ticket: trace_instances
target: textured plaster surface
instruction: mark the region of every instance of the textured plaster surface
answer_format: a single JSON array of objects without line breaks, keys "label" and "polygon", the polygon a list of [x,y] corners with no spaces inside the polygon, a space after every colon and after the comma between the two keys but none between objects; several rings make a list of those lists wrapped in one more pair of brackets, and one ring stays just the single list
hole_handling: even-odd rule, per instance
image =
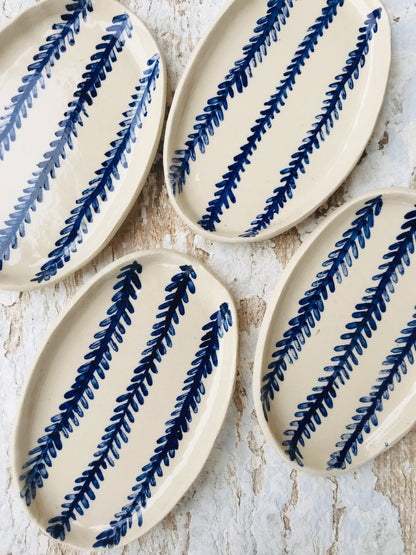
[{"label": "textured plaster surface", "polygon": [[[225,424],[201,474],[170,515],[145,536],[122,549],[114,549],[113,554],[256,554],[346,554],[416,554],[416,445],[416,431],[411,432],[393,448],[359,470],[336,479],[313,478],[291,470],[265,442],[254,413],[251,383],[255,347],[266,304],[284,268],[297,248],[320,221],[346,201],[362,192],[387,186],[415,187],[416,173],[416,4],[407,0],[385,0],[393,28],[393,64],[386,98],[373,136],[357,168],[323,207],[291,231],[276,239],[251,246],[227,246],[209,242],[189,231],[181,222],[170,207],[164,185],[161,148],[142,194],[115,238],[86,268],[59,284],[31,293],[0,293],[0,554],[73,554],[82,552],[53,543],[31,523],[11,482],[11,438],[23,384],[37,350],[48,328],[79,288],[108,263],[128,253],[157,246],[171,247],[186,252],[209,264],[231,290],[240,312],[241,340],[237,381]],[[137,13],[148,25],[164,53],[168,68],[169,81],[168,104],[194,47],[224,4],[224,0],[125,0],[124,4]],[[7,23],[34,0],[0,0],[0,27]]]}]

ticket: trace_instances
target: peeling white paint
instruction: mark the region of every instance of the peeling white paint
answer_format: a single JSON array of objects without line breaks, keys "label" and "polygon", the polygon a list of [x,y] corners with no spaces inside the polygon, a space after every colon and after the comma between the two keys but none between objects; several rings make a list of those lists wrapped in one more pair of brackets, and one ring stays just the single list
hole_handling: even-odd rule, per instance
[{"label": "peeling white paint", "polygon": [[372,472],[370,463],[361,468],[359,472],[349,473],[337,479],[340,503],[345,509],[341,522],[339,540],[339,555],[360,555],[364,553],[383,553],[391,555],[398,555],[404,553],[404,547],[398,517],[397,509],[393,507],[388,498],[375,490],[376,478]]}]

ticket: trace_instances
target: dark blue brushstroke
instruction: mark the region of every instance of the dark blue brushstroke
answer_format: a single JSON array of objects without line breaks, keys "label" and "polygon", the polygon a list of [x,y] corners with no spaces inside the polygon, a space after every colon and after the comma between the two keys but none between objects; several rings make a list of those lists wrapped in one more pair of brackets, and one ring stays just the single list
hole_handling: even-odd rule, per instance
[{"label": "dark blue brushstroke", "polygon": [[250,159],[262,138],[271,127],[274,119],[285,105],[288,95],[296,83],[296,77],[302,73],[302,68],[315,50],[316,45],[337,14],[337,8],[344,5],[344,0],[328,0],[322,11],[322,15],[317,18],[313,26],[309,28],[307,34],[300,44],[294,56],[286,70],[277,90],[265,104],[255,125],[251,129],[252,133],[243,147],[239,148],[241,152],[234,157],[234,162],[228,166],[228,170],[222,177],[222,181],[216,184],[215,199],[210,201],[206,213],[198,223],[206,230],[212,232],[216,230],[215,224],[219,222],[224,209],[229,209],[231,203],[235,203],[236,199],[233,191],[237,188],[238,184],[241,180],[241,175],[245,170],[245,166],[251,163]]},{"label": "dark blue brushstroke", "polygon": [[414,254],[416,234],[416,209],[405,215],[405,222],[402,227],[403,232],[398,235],[396,242],[389,247],[389,252],[382,257],[387,261],[379,266],[380,273],[371,278],[379,284],[366,290],[366,294],[355,308],[356,312],[352,314],[353,321],[346,325],[347,332],[340,336],[344,344],[335,347],[336,356],[332,357],[331,361],[336,364],[324,368],[330,375],[321,377],[318,381],[325,384],[313,387],[313,393],[307,396],[307,401],[298,405],[297,420],[292,421],[290,425],[294,428],[285,431],[285,435],[292,439],[282,442],[287,448],[286,452],[291,460],[295,460],[302,466],[302,455],[298,445],[304,445],[304,438],[309,439],[311,434],[321,422],[321,417],[326,417],[337,395],[336,390],[349,379],[349,375],[358,363],[358,358],[367,347],[367,341],[377,329],[377,322],[381,320],[391,296],[395,291],[395,286],[400,276],[404,274],[405,266],[410,266],[410,254]]},{"label": "dark blue brushstroke", "polygon": [[95,499],[94,489],[99,489],[101,483],[104,479],[103,471],[115,464],[114,459],[119,459],[119,451],[124,443],[128,443],[128,435],[135,420],[134,415],[144,403],[144,399],[149,393],[148,389],[153,383],[152,374],[158,374],[157,362],[161,361],[163,356],[172,345],[172,338],[175,334],[175,324],[179,324],[179,316],[185,315],[185,305],[189,299],[188,293],[194,294],[195,290],[194,280],[197,275],[191,266],[180,266],[181,273],[175,275],[165,290],[169,292],[164,301],[159,307],[160,312],[156,317],[157,322],[153,325],[152,338],[148,343],[137,368],[133,372],[133,376],[126,392],[116,399],[117,405],[111,418],[111,423],[107,426],[88,469],[84,471],[80,477],[75,480],[76,484],[72,493],[65,496],[66,501],[62,506],[63,510],[61,514],[49,520],[50,525],[46,531],[56,539],[64,540],[66,534],[71,528],[71,520],[77,519],[77,513],[82,516],[89,507],[90,501]]},{"label": "dark blue brushstroke", "polygon": [[377,384],[373,386],[368,396],[362,397],[359,401],[364,404],[356,410],[352,423],[345,426],[349,433],[341,434],[341,440],[335,445],[340,450],[331,454],[327,470],[346,469],[346,463],[351,464],[352,460],[351,454],[356,456],[358,451],[358,444],[363,444],[363,433],[368,434],[371,430],[371,425],[378,426],[378,420],[376,412],[383,412],[383,400],[389,400],[390,392],[394,390],[395,380],[400,384],[403,375],[407,374],[407,363],[414,364],[414,355],[412,351],[416,348],[416,313],[412,321],[408,323],[408,327],[402,330],[401,335],[396,341],[398,346],[393,348],[382,365],[388,367],[381,370],[380,375],[377,379]]},{"label": "dark blue brushstroke", "polygon": [[315,122],[295,154],[291,155],[291,161],[288,167],[280,172],[283,177],[279,181],[283,184],[273,191],[273,196],[268,199],[263,213],[257,216],[247,231],[241,237],[256,237],[261,230],[266,229],[288,200],[293,198],[293,192],[296,188],[298,177],[306,172],[306,167],[309,163],[311,154],[321,146],[321,142],[326,140],[339,117],[347,96],[347,89],[354,90],[355,81],[359,79],[360,71],[365,65],[370,43],[378,28],[377,20],[381,18],[382,11],[380,7],[367,16],[364,27],[360,28],[356,49],[350,53],[342,73],[336,76],[334,81],[330,86],[323,104],[323,112],[317,116]]},{"label": "dark blue brushstroke", "polygon": [[84,357],[86,362],[78,368],[76,378],[70,389],[63,397],[67,400],[59,406],[60,413],[51,418],[51,424],[45,428],[45,435],[38,439],[38,445],[28,453],[31,457],[22,467],[25,471],[18,479],[24,482],[20,494],[28,506],[36,496],[37,488],[43,487],[43,481],[48,478],[47,467],[51,467],[58,451],[62,449],[62,440],[69,437],[73,430],[73,426],[77,426],[94,397],[94,390],[99,389],[99,380],[104,380],[112,359],[112,352],[118,352],[118,344],[123,343],[123,336],[126,332],[126,327],[131,324],[130,314],[135,313],[132,301],[137,299],[137,291],[141,289],[141,284],[139,276],[142,270],[142,266],[135,261],[121,269],[120,273],[117,277],[118,281],[113,288],[116,292],[111,299],[113,303],[107,312],[107,316],[99,325],[101,329],[94,336],[95,341],[89,346],[90,350]]},{"label": "dark blue brushstroke", "polygon": [[220,347],[219,341],[232,326],[232,316],[227,303],[223,303],[217,312],[212,315],[209,323],[202,327],[204,333],[199,349],[188,373],[181,394],[177,397],[175,408],[166,424],[165,434],[156,441],[157,446],[148,464],[143,467],[141,473],[136,479],[137,483],[132,489],[132,493],[128,497],[129,502],[115,516],[108,529],[99,534],[93,547],[112,547],[119,544],[121,537],[124,537],[132,525],[134,514],[138,520],[138,526],[142,526],[142,509],[146,508],[147,500],[152,496],[151,486],[155,486],[157,477],[163,476],[163,470],[162,465],[169,466],[170,460],[174,458],[185,433],[189,432],[192,416],[198,412],[198,406],[205,392],[203,380],[207,378],[218,364],[217,352]]},{"label": "dark blue brushstroke", "polygon": [[121,129],[117,134],[118,138],[111,142],[111,149],[106,154],[106,159],[102,164],[101,168],[95,172],[97,176],[89,182],[89,187],[83,191],[82,197],[76,200],[77,205],[71,212],[71,216],[65,221],[66,227],[60,232],[61,236],[55,244],[55,249],[48,255],[49,259],[32,280],[39,283],[50,280],[66,262],[70,261],[71,253],[77,252],[77,245],[83,242],[83,235],[88,233],[88,224],[93,222],[93,213],[100,213],[100,198],[103,203],[108,200],[108,193],[114,190],[114,179],[119,180],[119,165],[126,169],[128,165],[126,154],[130,154],[132,143],[136,142],[135,130],[142,128],[142,121],[147,115],[147,108],[151,101],[151,96],[156,87],[156,81],[160,73],[160,55],[155,55],[146,63],[149,67],[145,70],[144,75],[140,80],[140,85],[134,89],[138,92],[132,95],[132,101],[129,105],[129,110],[123,113],[124,120],[119,124]]},{"label": "dark blue brushstroke", "polygon": [[44,160],[38,164],[38,169],[33,173],[33,177],[28,181],[29,187],[24,189],[24,195],[19,198],[13,212],[5,223],[6,228],[0,229],[0,271],[4,261],[9,259],[11,249],[17,248],[18,236],[25,237],[25,225],[30,223],[30,211],[36,211],[36,204],[43,201],[43,190],[49,190],[49,178],[55,179],[56,169],[66,157],[66,148],[73,149],[73,139],[77,137],[77,125],[83,126],[83,116],[88,116],[86,107],[92,105],[100,87],[106,78],[106,74],[112,71],[112,64],[117,60],[116,53],[122,51],[126,40],[125,35],[131,37],[131,21],[126,13],[113,18],[113,24],[107,28],[107,34],[102,37],[103,42],[96,46],[96,51],[91,57],[91,63],[86,66],[86,71],[83,75],[84,81],[78,85],[74,98],[68,105],[70,109],[64,115],[65,119],[59,123],[60,129],[55,133],[56,139],[50,143],[51,150],[44,155]]},{"label": "dark blue brushstroke", "polygon": [[348,277],[348,269],[359,256],[359,249],[364,249],[366,245],[366,240],[370,239],[371,229],[374,225],[375,217],[380,214],[383,204],[381,195],[366,202],[364,206],[355,213],[357,217],[352,223],[350,228],[343,234],[343,238],[335,244],[336,249],[329,254],[327,259],[322,265],[325,269],[318,273],[310,288],[299,302],[300,307],[297,316],[288,321],[290,327],[283,335],[283,339],[276,343],[277,351],[272,354],[273,361],[267,366],[270,371],[264,375],[261,391],[261,400],[265,417],[267,421],[270,409],[270,403],[274,398],[275,392],[279,392],[279,382],[284,381],[284,373],[287,369],[287,365],[298,359],[298,355],[301,351],[305,342],[311,335],[311,330],[321,318],[328,295],[335,292],[336,283],[341,284],[344,277]]},{"label": "dark blue brushstroke", "polygon": [[18,89],[17,94],[12,97],[9,105],[5,107],[6,114],[0,117],[0,161],[4,158],[5,151],[9,151],[12,142],[16,140],[16,131],[22,127],[22,119],[27,117],[28,110],[32,107],[34,99],[38,98],[39,88],[45,89],[45,77],[50,79],[51,69],[55,63],[67,49],[67,45],[71,46],[75,44],[75,35],[79,33],[81,20],[87,20],[87,12],[93,11],[92,0],[78,0],[65,6],[67,12],[61,16],[62,22],[54,24],[51,29],[56,32],[46,37],[46,43],[39,47],[39,52],[34,56],[32,64],[27,68],[28,74],[23,77],[22,84]]},{"label": "dark blue brushstroke", "polygon": [[268,8],[265,16],[259,19],[248,44],[243,49],[243,58],[235,62],[234,66],[218,86],[217,96],[209,99],[201,114],[196,117],[196,122],[193,133],[189,134],[183,149],[175,151],[175,156],[169,169],[169,178],[173,194],[181,193],[186,181],[186,177],[190,172],[190,162],[196,160],[197,146],[203,155],[206,147],[215,132],[215,128],[219,127],[224,118],[224,113],[228,108],[229,99],[233,98],[236,91],[241,94],[248,85],[249,80],[252,76],[252,72],[267,54],[269,48],[272,42],[277,42],[281,26],[286,24],[286,21],[290,14],[289,10],[293,5],[293,0],[269,0],[267,4]]}]

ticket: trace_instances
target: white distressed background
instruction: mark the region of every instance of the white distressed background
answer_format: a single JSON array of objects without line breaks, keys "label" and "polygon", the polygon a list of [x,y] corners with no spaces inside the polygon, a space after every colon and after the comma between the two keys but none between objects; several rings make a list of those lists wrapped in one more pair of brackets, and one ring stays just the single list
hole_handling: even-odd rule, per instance
[{"label": "white distressed background", "polygon": [[[291,554],[298,555],[317,554],[376,555],[416,554],[416,431],[412,432],[391,450],[359,470],[336,479],[317,479],[290,470],[265,443],[254,413],[251,386],[253,359],[259,328],[267,301],[283,269],[298,246],[325,216],[350,198],[364,191],[387,186],[415,187],[416,180],[416,3],[410,0],[385,0],[393,28],[393,64],[386,99],[374,134],[357,168],[333,197],[308,220],[277,239],[251,246],[226,246],[208,242],[188,231],[170,208],[164,185],[160,150],[145,188],[128,218],[109,246],[86,268],[57,286],[50,286],[33,293],[0,293],[0,554],[74,554],[83,553],[52,542],[31,523],[11,482],[10,443],[21,389],[32,360],[48,328],[78,288],[112,260],[130,252],[156,246],[172,247],[190,253],[211,266],[232,291],[240,311],[241,343],[237,382],[225,425],[200,476],[169,516],[144,537],[121,549],[112,550],[114,554],[183,554],[200,555]],[[150,28],[165,55],[170,79],[168,98],[170,104],[174,90],[196,43],[215,17],[226,0],[125,0],[125,4],[136,12]],[[0,0],[0,26],[4,25],[35,0]]]}]

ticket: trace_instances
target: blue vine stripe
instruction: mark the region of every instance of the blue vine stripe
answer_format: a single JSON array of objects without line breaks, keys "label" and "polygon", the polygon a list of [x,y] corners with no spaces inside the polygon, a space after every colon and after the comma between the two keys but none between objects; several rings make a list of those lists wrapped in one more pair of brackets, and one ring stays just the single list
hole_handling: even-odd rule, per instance
[{"label": "blue vine stripe", "polygon": [[90,501],[95,499],[94,489],[99,489],[101,483],[104,479],[104,470],[115,465],[114,459],[118,459],[122,444],[128,442],[128,438],[134,418],[148,393],[148,389],[153,383],[152,374],[158,373],[157,362],[161,361],[163,356],[172,345],[172,338],[175,334],[175,324],[179,324],[179,316],[185,314],[185,305],[189,300],[189,293],[193,294],[195,290],[194,280],[197,275],[191,266],[180,266],[181,272],[173,276],[171,281],[165,289],[168,293],[164,301],[159,307],[160,312],[156,317],[156,322],[153,326],[152,339],[148,341],[147,346],[138,365],[133,372],[133,376],[126,392],[117,398],[117,405],[111,418],[111,423],[107,426],[88,469],[84,471],[80,477],[75,480],[76,484],[72,493],[65,496],[66,501],[62,506],[63,511],[60,515],[48,520],[51,525],[47,528],[47,532],[56,539],[65,540],[66,530],[70,533],[71,521],[77,518],[77,513],[81,515],[89,508]]},{"label": "blue vine stripe", "polygon": [[322,111],[316,118],[315,122],[295,154],[291,156],[289,166],[280,172],[282,176],[280,181],[281,185],[273,191],[273,196],[268,199],[263,213],[258,215],[249,228],[241,237],[256,237],[262,229],[266,229],[288,200],[293,198],[293,192],[296,188],[298,177],[306,172],[306,167],[309,163],[312,153],[321,147],[321,143],[326,140],[339,117],[344,103],[347,98],[347,89],[354,90],[355,81],[359,79],[360,71],[365,65],[371,41],[378,28],[377,20],[381,18],[382,11],[380,7],[369,14],[364,24],[359,30],[358,42],[354,51],[350,53],[342,73],[336,76],[325,95]]},{"label": "blue vine stripe", "polygon": [[133,522],[133,515],[137,516],[139,527],[143,524],[142,509],[146,508],[147,500],[152,496],[151,486],[155,486],[157,478],[163,476],[163,470],[162,465],[169,466],[170,460],[174,458],[184,435],[189,431],[192,420],[192,415],[198,413],[198,406],[205,392],[204,380],[210,375],[218,364],[217,352],[221,346],[219,341],[232,326],[232,316],[227,303],[223,303],[218,311],[211,316],[209,323],[203,326],[203,335],[201,344],[185,380],[181,394],[177,397],[175,408],[166,424],[165,434],[156,441],[156,447],[150,460],[142,469],[128,498],[128,503],[117,513],[107,529],[97,536],[97,540],[93,547],[111,547],[117,545],[131,527]]},{"label": "blue vine stripe", "polygon": [[99,380],[105,380],[105,371],[109,370],[113,352],[118,352],[118,344],[123,343],[123,336],[126,332],[126,326],[130,326],[131,322],[130,314],[134,312],[133,301],[137,299],[137,291],[141,289],[139,275],[143,269],[136,261],[122,268],[113,289],[115,292],[112,298],[113,303],[107,311],[107,316],[99,325],[101,329],[94,335],[95,341],[89,346],[90,350],[84,357],[86,362],[78,368],[76,378],[69,391],[64,395],[65,401],[59,407],[60,413],[51,418],[51,423],[45,429],[45,434],[37,440],[38,445],[28,453],[31,458],[22,466],[24,472],[18,479],[23,482],[20,494],[28,506],[36,496],[37,488],[43,487],[43,483],[48,477],[47,467],[51,467],[58,451],[62,449],[62,440],[69,437],[73,430],[73,426],[77,426],[94,397],[94,390],[99,389]]},{"label": "blue vine stripe", "polygon": [[340,441],[335,445],[340,449],[331,455],[328,464],[328,470],[346,468],[346,463],[351,464],[352,460],[351,454],[357,455],[358,445],[363,443],[363,433],[370,434],[371,426],[378,427],[378,420],[376,412],[383,412],[383,399],[388,402],[390,395],[390,391],[394,391],[395,381],[400,384],[403,375],[407,374],[407,363],[412,365],[414,361],[414,351],[416,347],[416,313],[412,321],[408,323],[408,327],[402,330],[401,335],[396,341],[397,346],[393,348],[383,363],[387,368],[382,369],[375,385],[369,395],[362,397],[359,401],[364,404],[356,410],[352,423],[345,427],[350,433],[343,434]]},{"label": "blue vine stripe", "polygon": [[190,162],[196,160],[197,147],[203,155],[207,146],[215,131],[215,127],[219,127],[224,118],[224,113],[228,108],[229,100],[234,97],[236,91],[241,94],[247,86],[253,70],[263,59],[272,43],[278,41],[278,33],[290,14],[289,8],[293,7],[293,0],[268,0],[267,5],[267,11],[264,17],[259,19],[251,37],[243,49],[243,58],[235,62],[234,66],[230,69],[223,82],[218,85],[217,95],[209,100],[204,108],[203,113],[197,116],[193,132],[189,134],[183,149],[175,151],[175,156],[169,169],[169,178],[173,194],[182,193],[183,187],[190,172]]},{"label": "blue vine stripe", "polygon": [[132,95],[132,101],[129,105],[129,110],[123,113],[124,120],[119,124],[121,129],[117,134],[117,138],[111,142],[111,149],[105,154],[106,158],[100,169],[95,172],[97,176],[90,181],[87,189],[83,191],[82,196],[76,202],[77,206],[71,211],[71,215],[65,222],[66,227],[60,232],[61,236],[55,244],[55,249],[48,254],[49,259],[32,280],[40,283],[51,279],[65,263],[69,261],[72,253],[76,252],[78,243],[82,243],[84,234],[88,232],[88,224],[93,221],[93,214],[101,212],[99,200],[106,202],[108,194],[114,190],[114,179],[119,180],[119,167],[128,168],[127,156],[131,151],[131,145],[136,142],[136,129],[141,129],[143,120],[147,115],[147,108],[151,101],[152,93],[156,87],[156,81],[160,74],[160,58],[157,54],[147,61],[148,68],[144,72],[144,76],[140,80],[139,86],[135,88],[137,92]]},{"label": "blue vine stripe", "polygon": [[26,118],[28,111],[32,106],[39,93],[39,85],[43,90],[45,86],[45,77],[50,79],[51,69],[55,63],[67,49],[67,45],[71,46],[75,44],[75,35],[79,33],[81,21],[87,19],[87,12],[93,11],[92,0],[78,0],[66,6],[67,13],[61,16],[62,22],[54,24],[51,29],[55,32],[46,38],[46,43],[39,47],[39,52],[34,56],[32,64],[27,68],[28,74],[23,77],[22,84],[18,89],[17,94],[13,96],[9,104],[5,109],[5,115],[0,116],[0,160],[3,160],[5,152],[9,150],[11,144],[16,138],[16,130],[22,126],[22,118]]},{"label": "blue vine stripe", "polygon": [[258,144],[271,126],[274,119],[280,112],[282,107],[284,107],[289,94],[293,89],[296,82],[296,77],[302,73],[302,68],[315,50],[316,45],[337,14],[338,8],[343,6],[345,0],[328,0],[320,15],[309,29],[307,34],[300,44],[294,56],[284,74],[284,78],[278,87],[276,93],[272,94],[265,104],[256,123],[251,129],[252,134],[248,138],[246,143],[240,148],[241,152],[233,158],[234,162],[228,166],[227,172],[222,177],[222,181],[216,184],[215,199],[210,201],[205,213],[199,223],[205,230],[213,232],[216,230],[215,224],[219,222],[224,209],[229,209],[231,203],[236,203],[234,191],[241,180],[241,175],[245,170],[245,166],[251,163],[250,158],[257,149]]},{"label": "blue vine stripe", "polygon": [[322,265],[324,269],[316,275],[316,279],[299,302],[300,307],[296,316],[289,321],[289,329],[284,332],[283,337],[276,345],[277,351],[272,354],[273,361],[268,365],[269,372],[264,375],[261,391],[261,399],[264,415],[267,421],[271,402],[274,398],[275,392],[279,392],[279,382],[284,381],[284,371],[296,360],[306,341],[311,335],[311,331],[320,319],[324,309],[324,304],[330,293],[334,293],[337,283],[342,283],[344,277],[348,277],[348,269],[359,256],[359,249],[364,249],[371,236],[371,230],[375,223],[375,218],[380,214],[383,204],[381,195],[367,201],[356,213],[356,217],[348,230],[343,233],[342,239],[337,242],[334,249]]},{"label": "blue vine stripe", "polygon": [[287,448],[286,452],[291,460],[295,460],[302,466],[302,455],[299,449],[316,429],[321,422],[321,417],[326,417],[337,395],[336,390],[349,379],[349,375],[358,363],[358,358],[367,347],[367,342],[377,328],[377,321],[381,321],[383,313],[387,311],[387,305],[398,281],[400,275],[404,274],[406,266],[410,265],[410,254],[414,254],[416,234],[416,209],[405,215],[405,222],[402,226],[402,231],[383,257],[387,261],[379,266],[380,273],[371,278],[379,284],[368,289],[361,302],[357,304],[352,315],[353,321],[346,325],[347,332],[340,336],[344,343],[335,347],[336,355],[331,360],[334,364],[324,369],[329,375],[317,379],[322,385],[313,387],[313,393],[307,396],[307,400],[298,405],[298,411],[295,415],[297,419],[291,422],[291,429],[285,431],[285,435],[291,438],[282,442]]},{"label": "blue vine stripe", "polygon": [[51,150],[44,155],[44,160],[38,164],[38,168],[28,182],[29,187],[24,189],[24,195],[19,198],[13,212],[5,223],[6,228],[0,229],[0,271],[4,261],[9,259],[11,248],[16,249],[18,240],[16,236],[25,237],[25,225],[30,223],[30,211],[36,211],[36,202],[42,202],[43,196],[43,190],[49,190],[49,178],[55,179],[56,170],[66,157],[66,148],[73,149],[73,139],[77,137],[77,125],[83,126],[83,115],[87,116],[87,106],[91,105],[108,73],[112,71],[112,65],[117,59],[116,53],[122,51],[126,40],[125,36],[131,37],[131,21],[126,13],[113,18],[112,25],[107,28],[107,34],[102,37],[103,42],[97,45],[96,51],[91,57],[91,62],[86,67],[86,71],[83,75],[84,81],[79,84],[72,100],[68,105],[69,109],[64,115],[65,119],[59,123],[59,130],[54,134],[57,138],[50,143]]}]

